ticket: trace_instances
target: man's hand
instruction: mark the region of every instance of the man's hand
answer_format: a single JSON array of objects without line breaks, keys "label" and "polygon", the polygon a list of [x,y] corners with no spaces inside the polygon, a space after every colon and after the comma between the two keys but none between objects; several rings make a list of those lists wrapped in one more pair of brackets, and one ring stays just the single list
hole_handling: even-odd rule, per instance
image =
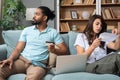
[{"label": "man's hand", "polygon": [[0,62],[1,66],[0,67],[4,67],[4,66],[8,65],[10,69],[12,69],[13,61],[14,60],[7,58],[9,59],[4,60]]},{"label": "man's hand", "polygon": [[51,42],[49,46],[48,44],[48,51],[52,53],[55,53],[55,44],[52,43]]}]

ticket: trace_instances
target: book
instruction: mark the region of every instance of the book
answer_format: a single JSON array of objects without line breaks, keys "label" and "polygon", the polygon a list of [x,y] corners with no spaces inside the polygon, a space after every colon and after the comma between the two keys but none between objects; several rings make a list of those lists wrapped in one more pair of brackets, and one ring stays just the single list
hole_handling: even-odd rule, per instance
[{"label": "book", "polygon": [[110,30],[111,31],[116,27],[113,25],[108,25],[107,28],[108,32]]},{"label": "book", "polygon": [[70,28],[68,22],[61,22],[60,27],[60,31],[62,32],[66,32],[70,31]]},{"label": "book", "polygon": [[89,0],[84,0],[83,4],[87,4]]},{"label": "book", "polygon": [[120,22],[118,22],[118,29],[120,29]]},{"label": "book", "polygon": [[108,19],[112,19],[112,18],[109,8],[105,8],[104,12],[105,12],[107,20]]},{"label": "book", "polygon": [[93,4],[94,2],[94,0],[89,0],[88,4]]},{"label": "book", "polygon": [[69,5],[73,4],[73,0],[62,0],[61,5]]},{"label": "book", "polygon": [[94,9],[91,15],[95,15],[96,13],[96,9]]},{"label": "book", "polygon": [[106,0],[101,0],[101,3],[104,4],[106,3]]},{"label": "book", "polygon": [[115,16],[112,8],[109,8],[111,14],[113,19],[115,18]]},{"label": "book", "polygon": [[104,19],[106,19],[106,15],[105,14],[104,9],[102,9],[102,15]]}]

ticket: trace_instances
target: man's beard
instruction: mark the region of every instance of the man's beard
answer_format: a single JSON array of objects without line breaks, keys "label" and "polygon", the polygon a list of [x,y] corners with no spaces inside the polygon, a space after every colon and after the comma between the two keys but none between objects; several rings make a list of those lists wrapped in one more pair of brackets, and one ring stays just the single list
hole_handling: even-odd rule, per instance
[{"label": "man's beard", "polygon": [[42,24],[42,21],[37,21],[34,19],[33,18],[32,24],[34,25],[38,25]]}]

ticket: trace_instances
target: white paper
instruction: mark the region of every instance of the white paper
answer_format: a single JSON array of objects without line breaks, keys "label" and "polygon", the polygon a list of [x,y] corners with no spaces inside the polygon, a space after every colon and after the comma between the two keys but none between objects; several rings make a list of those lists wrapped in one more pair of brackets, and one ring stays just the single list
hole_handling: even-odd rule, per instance
[{"label": "white paper", "polygon": [[106,32],[102,33],[101,33],[99,37],[100,39],[101,37],[101,41],[107,42],[111,42],[115,40],[116,40],[116,39],[119,35],[114,34]]}]

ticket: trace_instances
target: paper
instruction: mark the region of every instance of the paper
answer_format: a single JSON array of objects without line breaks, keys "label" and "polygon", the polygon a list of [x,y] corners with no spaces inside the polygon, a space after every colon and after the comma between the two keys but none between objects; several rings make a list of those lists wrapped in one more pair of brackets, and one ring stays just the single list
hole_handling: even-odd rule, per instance
[{"label": "paper", "polygon": [[107,42],[111,42],[115,40],[116,40],[116,38],[120,35],[112,34],[114,33],[103,32],[105,33],[101,33],[99,37],[100,39],[101,37],[101,41]]}]

